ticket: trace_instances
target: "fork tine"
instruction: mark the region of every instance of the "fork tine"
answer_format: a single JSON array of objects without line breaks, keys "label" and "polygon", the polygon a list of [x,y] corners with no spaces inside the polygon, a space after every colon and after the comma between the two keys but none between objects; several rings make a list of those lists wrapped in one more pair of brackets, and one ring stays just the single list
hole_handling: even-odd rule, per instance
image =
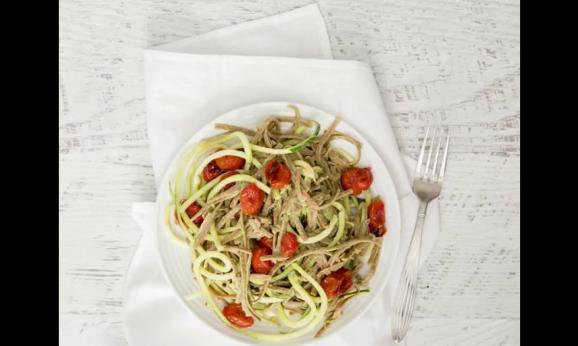
[{"label": "fork tine", "polygon": [[442,182],[443,180],[446,166],[448,151],[450,139],[450,134],[448,130],[448,132],[444,150],[444,154],[443,159],[441,163],[440,174],[439,172],[438,182]]},{"label": "fork tine", "polygon": [[427,128],[426,133],[424,137],[418,160],[416,167],[415,176],[418,177],[420,176],[421,172],[421,171],[425,149],[430,128]]},{"label": "fork tine", "polygon": [[[433,132],[431,137],[428,154],[423,177],[424,178],[428,179],[430,177],[429,172],[430,168],[431,170],[430,163],[433,150],[434,141],[437,133],[437,127]],[[433,170],[432,172],[432,177],[433,175]]]},{"label": "fork tine", "polygon": [[440,129],[440,133],[437,145],[435,157],[432,169],[431,178],[431,179],[435,181],[439,175],[436,170],[438,162],[438,158],[440,153],[441,144],[443,136],[443,130]]}]

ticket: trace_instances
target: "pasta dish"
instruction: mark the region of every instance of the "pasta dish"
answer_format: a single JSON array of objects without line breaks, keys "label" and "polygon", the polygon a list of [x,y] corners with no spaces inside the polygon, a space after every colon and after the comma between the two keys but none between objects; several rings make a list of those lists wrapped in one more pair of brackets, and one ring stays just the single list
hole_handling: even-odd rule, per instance
[{"label": "pasta dish", "polygon": [[[316,336],[320,335],[338,318],[349,300],[369,291],[368,284],[376,270],[382,238],[386,234],[385,207],[381,198],[370,193],[373,178],[371,167],[358,167],[361,153],[361,143],[353,137],[336,130],[339,118],[322,132],[318,122],[302,117],[297,107],[291,106],[295,114],[291,116],[272,115],[254,130],[229,124],[216,124],[223,133],[203,140],[180,156],[174,176],[169,184],[171,203],[165,209],[165,226],[175,240],[190,249],[191,271],[200,289],[190,294],[186,299],[203,299],[224,324],[256,340],[278,342],[296,338],[316,330]],[[262,333],[250,327],[257,323],[269,324],[276,327],[277,333]],[[332,145],[336,141],[346,141],[355,150],[351,152]]]}]

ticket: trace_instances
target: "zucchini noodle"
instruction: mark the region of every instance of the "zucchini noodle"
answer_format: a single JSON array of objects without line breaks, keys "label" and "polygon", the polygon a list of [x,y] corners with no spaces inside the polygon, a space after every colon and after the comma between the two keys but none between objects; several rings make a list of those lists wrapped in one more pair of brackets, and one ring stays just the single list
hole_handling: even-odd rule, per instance
[{"label": "zucchini noodle", "polygon": [[[315,332],[317,337],[339,316],[347,301],[369,291],[366,285],[370,278],[359,270],[366,265],[375,270],[381,245],[381,241],[368,231],[367,207],[374,197],[368,189],[360,199],[341,186],[342,171],[360,162],[361,143],[349,135],[336,131],[338,119],[322,133],[320,124],[313,120],[304,118],[297,107],[290,106],[295,116],[273,115],[254,130],[228,124],[216,124],[224,133],[204,140],[182,154],[178,161],[169,186],[171,201],[164,209],[164,224],[174,241],[190,248],[192,274],[200,289],[185,296],[186,300],[203,299],[224,324],[245,335],[263,342],[284,342]],[[230,304],[239,304],[246,318],[254,317],[254,323],[266,323],[278,328],[278,332],[262,333],[249,328],[242,328],[229,320],[223,308]],[[341,268],[352,271],[353,284],[338,296],[327,296],[322,279]],[[211,181],[205,181],[203,171],[212,162],[227,157],[235,157],[244,159],[226,177],[222,168]],[[256,185],[264,199],[260,211],[247,216],[244,211],[243,192],[250,183]],[[273,188],[266,167],[269,160],[276,160],[290,171],[289,181],[283,188]],[[355,153],[332,147],[331,141],[344,140],[354,145]],[[255,250],[262,245],[263,237],[268,238],[270,251],[255,260]],[[254,260],[270,264],[266,273],[254,271]],[[294,238],[297,249],[290,254],[286,254],[288,234]]]},{"label": "zucchini noodle", "polygon": [[312,237],[305,239],[298,237],[300,243],[306,244],[310,244],[315,243],[327,237],[333,230],[338,221],[338,217],[334,215],[331,219],[330,223],[323,231],[316,235]]},{"label": "zucchini noodle", "polygon": [[[165,226],[170,232],[170,233],[176,241],[182,245],[186,246],[188,245],[187,240],[179,236],[173,226],[171,222],[171,215],[175,215],[175,206],[171,204],[172,205],[168,205],[165,209],[165,213],[164,222]],[[186,233],[186,231],[182,233]]]},{"label": "zucchini noodle", "polygon": [[249,182],[254,183],[262,190],[267,194],[271,192],[271,189],[266,185],[251,176],[247,175],[235,175],[224,179],[220,182],[209,192],[208,199],[210,199],[216,195],[220,190],[224,188],[227,184],[235,182]]}]

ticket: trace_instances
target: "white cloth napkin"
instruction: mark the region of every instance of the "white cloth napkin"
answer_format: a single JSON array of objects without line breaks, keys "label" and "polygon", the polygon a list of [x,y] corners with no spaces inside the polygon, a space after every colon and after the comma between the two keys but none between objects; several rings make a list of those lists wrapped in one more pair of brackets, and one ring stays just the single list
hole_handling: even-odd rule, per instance
[{"label": "white cloth napkin", "polygon": [[[158,187],[170,160],[195,131],[215,117],[229,110],[252,103],[274,101],[284,101],[308,104],[341,116],[371,142],[387,165],[398,190],[402,215],[402,232],[400,242],[399,259],[387,288],[366,313],[352,324],[335,335],[316,343],[320,345],[384,345],[393,344],[390,337],[390,306],[392,293],[396,287],[417,215],[417,199],[412,195],[409,174],[416,162],[408,158],[402,159],[370,68],[367,64],[355,61],[332,60],[327,32],[321,14],[315,4],[286,13],[238,25],[151,49],[145,51],[145,87],[150,145],[155,179]],[[129,344],[138,346],[159,345],[235,345],[239,343],[218,334],[199,321],[177,298],[162,276],[154,236],[156,222],[154,203],[136,203],[133,207],[133,216],[143,234],[128,271],[124,294],[124,327]],[[430,205],[422,246],[422,263],[433,246],[439,230],[439,212],[437,202]]]}]

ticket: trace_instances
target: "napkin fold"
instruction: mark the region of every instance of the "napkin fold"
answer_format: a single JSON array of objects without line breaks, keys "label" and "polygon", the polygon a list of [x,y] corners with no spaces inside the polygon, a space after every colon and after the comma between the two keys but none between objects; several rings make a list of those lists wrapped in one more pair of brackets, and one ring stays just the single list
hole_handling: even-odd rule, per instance
[{"label": "napkin fold", "polygon": [[[158,188],[171,159],[196,130],[222,113],[246,105],[260,102],[283,101],[307,104],[340,116],[357,130],[373,145],[384,161],[396,185],[402,216],[402,229],[398,259],[387,288],[366,313],[339,333],[315,343],[321,345],[391,345],[389,322],[391,297],[397,285],[416,219],[418,201],[411,192],[410,175],[416,162],[401,156],[370,67],[358,61],[332,60],[328,36],[323,19],[316,5],[310,5],[290,12],[218,30],[195,37],[145,50],[145,88],[147,120],[155,182]],[[154,203],[135,203],[133,207],[133,217],[143,233],[128,271],[124,294],[124,327],[129,345],[234,345],[238,343],[207,328],[180,302],[162,275],[155,243],[156,221]],[[429,207],[422,245],[422,263],[433,246],[439,230],[439,205],[435,201]]]}]

